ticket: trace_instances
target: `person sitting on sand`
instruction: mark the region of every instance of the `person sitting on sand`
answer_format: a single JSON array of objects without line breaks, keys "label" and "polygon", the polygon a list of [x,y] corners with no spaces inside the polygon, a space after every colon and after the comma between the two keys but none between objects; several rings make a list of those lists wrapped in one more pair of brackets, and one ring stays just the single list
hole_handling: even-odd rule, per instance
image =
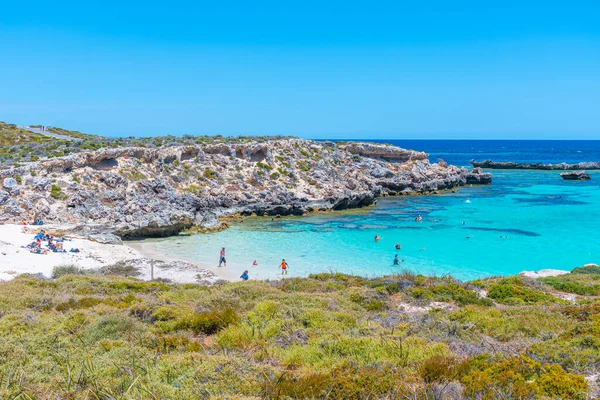
[{"label": "person sitting on sand", "polygon": [[381,238],[377,233],[374,238],[375,243],[376,242],[380,240],[381,240]]},{"label": "person sitting on sand", "polygon": [[395,248],[397,250],[401,250],[401,246],[400,243],[396,243]]},{"label": "person sitting on sand", "polygon": [[252,266],[252,267],[256,268],[254,267],[258,267],[257,260],[254,260]]},{"label": "person sitting on sand", "polygon": [[282,270],[282,275],[286,274],[287,276],[289,266],[285,260],[286,259],[282,259],[282,261],[280,265],[280,267]]},{"label": "person sitting on sand", "polygon": [[44,230],[40,230],[40,232],[33,238],[36,240],[42,240],[44,238],[45,234]]},{"label": "person sitting on sand", "polygon": [[248,270],[245,270],[241,276],[239,277],[243,280],[247,281],[249,279]]},{"label": "person sitting on sand", "polygon": [[225,250],[225,248],[223,247],[220,252],[220,256],[218,268],[219,266],[220,268],[222,263],[226,268]]},{"label": "person sitting on sand", "polygon": [[30,250],[31,253],[36,254],[47,254],[49,250],[41,248],[41,243],[39,246],[36,242],[36,246]]}]

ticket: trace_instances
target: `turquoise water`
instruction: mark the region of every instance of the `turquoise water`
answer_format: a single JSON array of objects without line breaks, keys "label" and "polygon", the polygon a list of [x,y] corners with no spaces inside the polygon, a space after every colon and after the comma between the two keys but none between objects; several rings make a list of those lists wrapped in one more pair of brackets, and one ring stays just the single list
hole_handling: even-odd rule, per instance
[{"label": "turquoise water", "polygon": [[[228,270],[238,275],[245,269],[249,269],[251,278],[268,278],[278,276],[278,265],[283,257],[289,262],[291,276],[305,276],[311,273],[334,271],[367,276],[388,274],[404,269],[430,275],[450,274],[460,279],[473,279],[486,276],[514,274],[524,270],[555,269],[570,269],[588,263],[600,263],[600,242],[598,234],[600,219],[600,172],[591,172],[592,180],[577,182],[563,181],[556,171],[511,171],[495,170],[493,185],[461,188],[457,193],[432,196],[401,197],[381,199],[376,206],[354,211],[282,219],[251,218],[224,231],[212,234],[156,240],[149,243],[157,254],[168,254],[168,257],[216,267],[220,247],[227,247]],[[405,261],[398,267],[391,264],[396,253]],[[423,222],[414,222],[418,213],[423,216]],[[374,242],[375,233],[382,237],[382,241]],[[256,258],[259,268],[249,267]],[[394,249],[396,242],[402,245],[400,252]]]}]

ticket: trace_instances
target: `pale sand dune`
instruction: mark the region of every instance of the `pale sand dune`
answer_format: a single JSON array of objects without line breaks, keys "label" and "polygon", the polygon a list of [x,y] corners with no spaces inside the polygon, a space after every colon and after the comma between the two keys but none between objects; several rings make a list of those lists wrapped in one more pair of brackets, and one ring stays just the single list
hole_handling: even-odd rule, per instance
[{"label": "pale sand dune", "polygon": [[[79,248],[81,253],[63,253],[33,254],[21,247],[33,242],[33,234],[23,232],[23,227],[19,225],[0,225],[0,281],[12,280],[17,275],[25,273],[36,274],[40,273],[50,278],[54,267],[64,265],[74,265],[83,269],[93,269],[116,263],[120,261],[141,259],[145,258],[135,249],[126,245],[119,245],[103,244],[87,240],[74,238],[64,243],[64,247],[67,251],[72,248]],[[166,278],[176,282],[196,282],[196,275],[199,273],[203,275],[211,275],[198,266],[189,264],[167,269],[155,268],[154,278]],[[140,262],[140,279],[150,279],[149,262]],[[218,275],[222,279],[231,280],[233,277]],[[208,282],[216,279],[208,277]]]}]

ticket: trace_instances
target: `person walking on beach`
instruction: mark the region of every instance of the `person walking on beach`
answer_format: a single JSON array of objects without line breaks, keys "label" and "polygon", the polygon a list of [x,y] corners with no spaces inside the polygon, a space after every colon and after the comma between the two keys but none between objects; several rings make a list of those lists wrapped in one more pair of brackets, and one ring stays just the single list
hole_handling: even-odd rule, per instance
[{"label": "person walking on beach", "polygon": [[220,258],[218,267],[221,267],[221,264],[223,264],[225,268],[226,266],[225,249],[224,247],[223,247],[220,252]]},{"label": "person walking on beach", "polygon": [[240,277],[242,280],[247,281],[249,279],[248,270],[247,271],[246,269]]},{"label": "person walking on beach", "polygon": [[289,266],[285,260],[286,259],[282,259],[282,261],[280,265],[280,267],[282,270],[282,275],[287,275]]}]

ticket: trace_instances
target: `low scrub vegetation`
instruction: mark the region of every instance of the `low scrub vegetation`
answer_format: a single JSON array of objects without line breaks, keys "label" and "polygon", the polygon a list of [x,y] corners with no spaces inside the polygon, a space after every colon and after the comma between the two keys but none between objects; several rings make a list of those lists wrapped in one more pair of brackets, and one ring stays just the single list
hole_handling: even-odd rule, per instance
[{"label": "low scrub vegetation", "polygon": [[83,270],[74,265],[55,268],[52,281],[25,274],[0,285],[0,398],[137,399],[271,398],[282,399],[498,399],[585,399],[594,394],[596,383],[583,376],[597,374],[600,363],[600,301],[592,297],[570,303],[555,297],[554,285],[519,277],[486,279],[465,284],[450,277],[434,278],[408,273],[371,279],[341,274],[320,274],[271,282],[249,281],[207,286],[140,281],[132,277],[131,267],[119,264],[95,271]]}]

